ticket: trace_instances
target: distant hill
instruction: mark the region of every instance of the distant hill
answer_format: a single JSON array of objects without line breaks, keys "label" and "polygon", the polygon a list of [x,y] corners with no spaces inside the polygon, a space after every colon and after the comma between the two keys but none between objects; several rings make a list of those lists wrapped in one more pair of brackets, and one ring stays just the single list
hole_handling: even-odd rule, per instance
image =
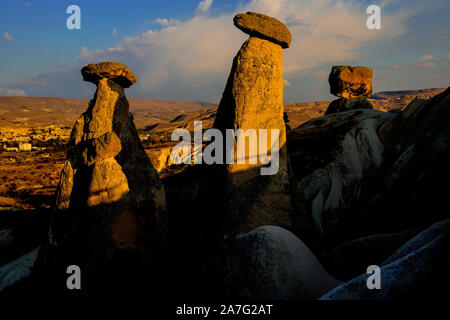
[{"label": "distant hill", "polygon": [[[171,131],[177,128],[184,128],[191,129],[195,120],[202,120],[204,129],[210,127],[213,123],[217,106],[206,102],[186,100],[182,101],[135,98],[128,98],[130,105],[130,110],[133,114],[137,128],[154,132]],[[72,126],[76,120],[87,107],[90,100],[63,98],[41,97],[0,97],[0,126],[4,127],[13,126],[24,126],[29,127],[50,124],[58,124]],[[375,93],[369,98],[375,109],[387,112],[394,109],[401,109],[405,107],[416,97],[427,99],[444,91],[443,87],[430,89],[395,91],[387,91]],[[286,103],[285,108],[287,119],[287,123],[292,129],[311,119],[322,116],[331,101],[316,101],[309,102]]]},{"label": "distant hill", "polygon": [[[51,124],[58,124],[72,126],[76,120],[87,107],[90,100],[84,99],[58,98],[48,97],[12,97],[6,96],[0,98],[0,126],[37,126]],[[130,110],[134,115],[135,121],[138,128],[143,128],[157,123],[168,122],[178,116],[196,112],[216,106],[214,104],[198,101],[182,101],[153,99],[133,98],[128,98],[130,105]]]},{"label": "distant hill", "polygon": [[378,92],[372,95],[370,99],[378,100],[382,100],[399,99],[405,96],[410,96],[417,97],[423,99],[428,99],[446,90],[446,88],[432,88],[430,89],[409,90],[397,91],[386,91]]},{"label": "distant hill", "polygon": [[[429,89],[396,91],[389,91],[377,92],[368,98],[376,110],[387,112],[396,109],[403,109],[413,100],[417,97],[421,99],[428,99],[446,90],[445,88],[433,88]],[[287,123],[291,128],[295,128],[307,121],[313,118],[319,117],[323,115],[327,109],[330,101],[318,101],[314,102],[286,103],[285,110],[288,117]]]}]

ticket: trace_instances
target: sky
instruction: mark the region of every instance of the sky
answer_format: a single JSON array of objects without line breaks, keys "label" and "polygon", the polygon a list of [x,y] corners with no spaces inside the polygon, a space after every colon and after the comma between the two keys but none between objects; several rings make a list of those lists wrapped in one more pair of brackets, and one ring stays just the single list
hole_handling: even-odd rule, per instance
[{"label": "sky", "polygon": [[[374,1],[350,0],[142,0],[98,0],[94,1],[80,0],[1,0],[0,5],[0,96],[46,96],[80,98],[92,98],[95,91],[95,84],[83,82],[80,71],[85,64],[106,61],[124,62],[138,77],[139,81],[126,91],[127,96],[158,99],[195,100],[218,103],[224,89],[234,56],[248,36],[234,27],[232,19],[236,13],[255,11],[275,17],[287,25],[293,36],[291,47],[284,50],[284,97],[287,102],[334,99],[329,92],[328,75],[333,65],[364,65],[374,69],[374,91],[415,89],[450,86],[450,0],[396,0]],[[373,4],[381,7],[381,30],[369,30],[365,24],[368,18],[367,7]],[[78,5],[81,11],[81,30],[68,30],[66,22],[70,15],[66,11],[69,5]]]}]

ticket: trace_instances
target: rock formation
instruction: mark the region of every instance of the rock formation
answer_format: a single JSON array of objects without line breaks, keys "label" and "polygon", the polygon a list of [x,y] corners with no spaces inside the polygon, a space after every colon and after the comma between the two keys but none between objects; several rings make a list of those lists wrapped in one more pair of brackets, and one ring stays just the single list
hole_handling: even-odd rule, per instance
[{"label": "rock formation", "polygon": [[[304,124],[290,133],[288,143],[292,167],[298,182],[296,186],[296,190],[302,203],[302,212],[295,214],[301,218],[298,227],[305,231],[316,229],[322,236],[327,234],[353,215],[359,213],[349,211],[364,195],[367,190],[378,178],[377,174],[384,163],[384,146],[378,131],[379,127],[386,121],[394,117],[394,114],[371,110],[362,109],[333,114],[312,120]],[[310,223],[307,225],[300,225],[305,221]]]},{"label": "rock formation", "polygon": [[[240,29],[250,34],[249,39],[244,43],[234,59],[230,75],[219,106],[213,127],[223,132],[224,138],[226,129],[256,130],[259,140],[259,154],[252,154],[247,143],[245,164],[237,164],[236,151],[233,164],[221,165],[217,169],[224,174],[212,182],[224,188],[217,193],[223,198],[219,200],[223,207],[223,220],[220,224],[224,226],[226,236],[247,232],[261,225],[274,224],[289,228],[290,224],[289,212],[291,211],[289,170],[286,146],[286,132],[283,114],[283,49],[289,46],[291,39],[290,31],[280,21],[260,14],[250,12],[245,14],[238,14],[234,19],[235,25]],[[279,170],[273,175],[262,176],[259,169],[264,165],[258,155],[267,151],[268,155],[279,150]],[[268,129],[267,135],[270,139],[271,129],[279,129],[279,148],[271,149],[275,139],[268,141],[268,150],[261,150],[261,142],[265,138],[259,133],[258,129]],[[256,163],[250,165],[250,159],[257,157]],[[237,149],[235,137],[235,150]]]},{"label": "rock formation", "polygon": [[8,287],[13,285],[17,282],[29,276],[35,262],[37,258],[38,254],[40,248],[39,247],[25,254],[19,258],[0,267],[0,292],[1,292]]},{"label": "rock formation", "polygon": [[256,229],[247,234],[243,235],[232,241],[228,248],[228,252],[225,264],[226,275],[225,284],[228,298],[232,299],[255,300],[263,301],[267,300],[316,299],[341,283],[326,272],[312,252],[307,248],[303,242],[290,232],[277,226],[264,226]]},{"label": "rock formation", "polygon": [[[435,224],[426,230],[420,233],[401,247],[384,263],[380,270],[381,277],[381,290],[367,290],[367,279],[369,275],[364,274],[353,279],[335,288],[320,298],[322,300],[386,300],[403,298],[414,298],[426,294],[427,299],[434,298],[442,298],[441,292],[446,292],[447,286],[450,282],[446,276],[447,271],[450,266],[450,259],[448,255],[448,249],[450,245],[450,236],[449,232],[450,220],[446,220]],[[437,287],[437,284],[442,287]]]},{"label": "rock formation", "polygon": [[332,70],[329,76],[330,93],[341,98],[331,102],[325,114],[330,114],[349,110],[365,108],[366,109],[373,109],[372,104],[366,99],[372,92],[372,82],[373,70],[367,67],[337,66],[333,66]]},{"label": "rock formation", "polygon": [[251,36],[260,38],[265,39],[278,44],[282,46],[282,48],[289,48],[292,38],[291,34],[284,24],[274,18],[265,15],[252,12],[248,12],[244,14],[239,14],[234,17],[234,22],[235,26],[244,32]]},{"label": "rock formation", "polygon": [[88,276],[89,281],[97,282],[121,272],[122,281],[127,281],[139,267],[153,266],[161,262],[165,244],[166,230],[165,193],[157,173],[146,154],[138,136],[123,88],[128,87],[137,81],[136,76],[123,64],[112,62],[105,62],[97,64],[89,64],[81,70],[84,80],[97,84],[97,91],[87,110],[74,125],[68,145],[67,160],[64,166],[57,192],[56,209],[50,242],[55,247],[68,246],[80,253],[78,257]]},{"label": "rock formation", "polygon": [[334,276],[339,279],[350,279],[357,276],[370,265],[380,265],[402,245],[414,236],[418,230],[410,230],[391,234],[374,234],[349,241],[325,252],[322,256],[322,260],[323,266]]}]

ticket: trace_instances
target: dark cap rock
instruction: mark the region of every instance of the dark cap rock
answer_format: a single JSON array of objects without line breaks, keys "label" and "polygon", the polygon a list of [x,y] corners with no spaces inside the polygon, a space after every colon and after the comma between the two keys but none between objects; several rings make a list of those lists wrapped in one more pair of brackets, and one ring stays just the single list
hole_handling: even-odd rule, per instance
[{"label": "dark cap rock", "polygon": [[275,43],[280,45],[283,48],[288,48],[290,45],[292,39],[292,35],[288,29],[283,23],[276,19],[265,15],[253,12],[249,12],[245,13],[238,14],[233,18],[234,25],[242,31],[252,36],[253,36],[268,40]]},{"label": "dark cap rock", "polygon": [[97,85],[100,79],[107,78],[112,80],[124,88],[127,88],[134,84],[137,80],[137,77],[131,71],[128,67],[121,63],[115,62],[103,62],[96,64],[88,64],[87,66],[83,67],[81,71],[84,81],[92,82]]},{"label": "dark cap rock", "polygon": [[371,68],[359,66],[354,67],[352,66],[333,66],[329,77],[330,93],[339,97],[348,98],[363,96],[369,96],[372,92],[372,83],[373,71]]}]

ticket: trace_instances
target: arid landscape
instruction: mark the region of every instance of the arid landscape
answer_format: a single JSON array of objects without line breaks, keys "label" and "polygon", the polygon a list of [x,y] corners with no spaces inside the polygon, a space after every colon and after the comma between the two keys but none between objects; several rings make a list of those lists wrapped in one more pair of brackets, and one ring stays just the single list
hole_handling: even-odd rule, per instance
[{"label": "arid landscape", "polygon": [[[40,208],[50,208],[53,203],[56,188],[66,155],[66,147],[74,121],[86,108],[88,101],[63,98],[13,97],[0,97],[0,137],[2,148],[0,155],[0,178],[2,182],[0,189],[0,207],[5,210]],[[194,121],[202,121],[204,129],[212,127],[217,108],[213,103],[186,101],[169,101],[134,98],[129,98],[131,111],[142,142],[153,164],[164,177],[180,170],[175,165],[171,170],[167,151],[175,144],[171,140],[171,133],[178,128],[186,128],[192,131]],[[382,92],[373,94],[370,99],[375,109],[386,112],[404,109],[414,98],[427,99],[444,91],[446,89],[425,89],[421,90]],[[293,129],[310,120],[324,115],[330,101],[319,101],[316,102],[285,103],[286,127]],[[30,143],[32,150],[20,150]]]}]

